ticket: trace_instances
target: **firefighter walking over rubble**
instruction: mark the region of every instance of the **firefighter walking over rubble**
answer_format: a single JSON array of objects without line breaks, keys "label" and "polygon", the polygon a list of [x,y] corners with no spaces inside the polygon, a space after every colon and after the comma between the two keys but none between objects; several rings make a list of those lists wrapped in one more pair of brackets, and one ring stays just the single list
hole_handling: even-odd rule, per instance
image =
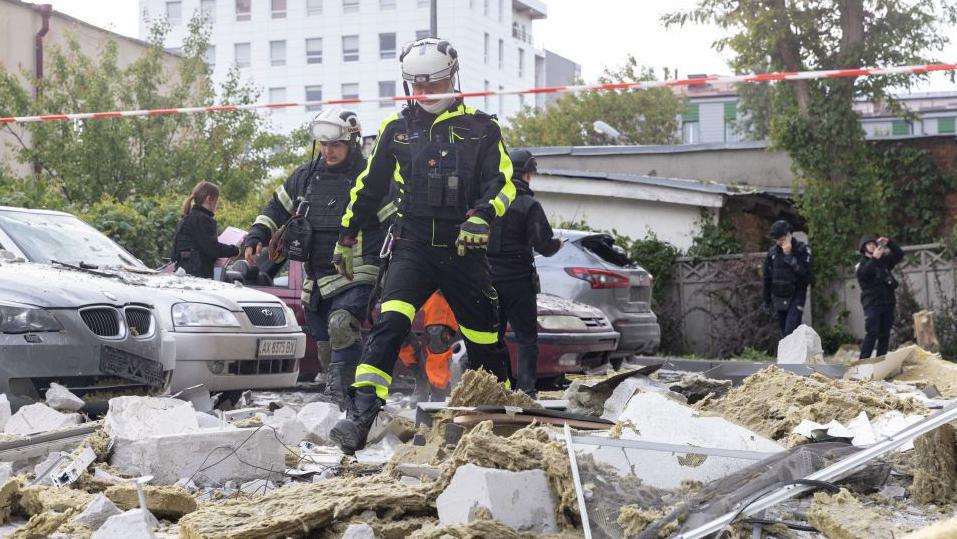
[{"label": "firefighter walking over rubble", "polygon": [[308,333],[315,338],[326,380],[326,396],[343,407],[346,389],[350,386],[361,354],[361,326],[366,317],[367,304],[378,274],[378,256],[385,234],[375,212],[356,221],[352,245],[348,247],[354,262],[347,275],[339,275],[331,261],[337,244],[339,223],[355,180],[366,164],[360,148],[361,125],[354,111],[333,107],[322,110],[312,122],[309,129],[314,141],[320,144],[320,158],[301,166],[276,190],[268,204],[256,219],[244,243],[246,261],[253,266],[264,245],[268,245],[269,257],[277,261],[283,258],[305,262],[305,278],[302,295]]},{"label": "firefighter walking over rubble", "polygon": [[[399,185],[398,210],[394,227],[395,245],[383,288],[381,314],[370,335],[350,393],[347,418],[337,423],[330,436],[346,454],[364,447],[368,431],[388,393],[397,356],[419,307],[439,288],[451,307],[466,343],[470,368],[484,367],[504,383],[508,381],[507,354],[498,334],[497,295],[491,284],[485,250],[492,220],[505,214],[515,195],[511,163],[495,118],[465,105],[460,98],[447,98],[412,100],[409,106],[384,120],[366,169],[360,174],[341,222],[340,238],[336,250],[336,263],[342,273],[351,272],[350,246],[355,244],[358,224],[376,214],[379,201],[388,193],[393,180]],[[453,80],[459,68],[457,51],[446,41],[428,37],[406,45],[400,57],[404,86],[415,95],[454,93]]]},{"label": "firefighter walking over rubble", "polygon": [[510,324],[517,342],[516,381],[519,389],[532,396],[536,395],[536,377],[538,356],[537,309],[537,295],[540,291],[539,279],[535,266],[533,250],[546,257],[554,255],[562,247],[562,240],[556,238],[540,204],[534,197],[534,193],[529,186],[532,173],[537,171],[537,162],[530,152],[523,149],[509,152],[514,169],[513,180],[516,187],[516,197],[503,218],[496,222],[490,237],[488,255],[493,284],[499,296],[500,333],[504,339],[506,325]]}]

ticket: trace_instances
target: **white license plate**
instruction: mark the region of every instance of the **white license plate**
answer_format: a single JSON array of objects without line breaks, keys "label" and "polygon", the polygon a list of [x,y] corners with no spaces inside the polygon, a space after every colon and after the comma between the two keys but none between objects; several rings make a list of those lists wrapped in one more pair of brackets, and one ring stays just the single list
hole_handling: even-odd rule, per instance
[{"label": "white license plate", "polygon": [[296,349],[296,339],[259,339],[258,346],[257,358],[284,357],[294,357]]}]

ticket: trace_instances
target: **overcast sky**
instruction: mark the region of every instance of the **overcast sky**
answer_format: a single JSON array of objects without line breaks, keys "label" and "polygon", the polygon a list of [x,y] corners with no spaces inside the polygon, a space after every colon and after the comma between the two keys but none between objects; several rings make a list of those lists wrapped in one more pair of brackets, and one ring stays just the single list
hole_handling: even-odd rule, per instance
[{"label": "overcast sky", "polygon": [[[635,55],[641,64],[654,67],[660,76],[662,66],[677,69],[681,77],[694,73],[728,74],[725,59],[711,48],[711,44],[721,34],[717,28],[697,26],[665,30],[659,22],[660,14],[671,10],[689,8],[695,4],[696,0],[545,0],[548,7],[548,19],[534,23],[535,39],[539,44],[581,64],[584,79],[591,82],[608,66],[614,67],[622,64],[629,53]],[[129,36],[138,37],[137,0],[47,0],[56,9],[91,23]],[[936,74],[933,81],[918,90],[957,90],[956,86],[941,74]],[[957,62],[957,43],[952,43],[941,56],[942,61]]]}]

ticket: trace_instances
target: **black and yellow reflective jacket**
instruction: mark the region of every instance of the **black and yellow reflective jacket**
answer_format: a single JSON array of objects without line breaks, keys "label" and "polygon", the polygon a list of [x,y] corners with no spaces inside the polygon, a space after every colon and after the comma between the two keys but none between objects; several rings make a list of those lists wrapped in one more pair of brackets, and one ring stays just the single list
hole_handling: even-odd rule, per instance
[{"label": "black and yellow reflective jacket", "polygon": [[391,191],[396,192],[397,218],[403,237],[432,235],[433,243],[440,230],[446,231],[444,241],[448,240],[468,215],[477,215],[489,223],[503,215],[515,197],[516,190],[512,182],[512,165],[503,141],[500,127],[494,117],[457,102],[453,107],[438,115],[431,114],[416,106],[408,107],[384,120],[366,168],[358,177],[341,222],[340,235],[354,237],[364,220],[380,211],[382,199]]}]

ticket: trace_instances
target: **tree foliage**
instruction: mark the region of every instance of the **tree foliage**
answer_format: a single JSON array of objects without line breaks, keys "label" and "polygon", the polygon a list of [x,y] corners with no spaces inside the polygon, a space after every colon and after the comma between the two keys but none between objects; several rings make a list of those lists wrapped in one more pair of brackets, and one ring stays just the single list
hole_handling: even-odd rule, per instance
[{"label": "tree foliage", "polygon": [[[857,113],[852,108],[854,98],[891,101],[888,90],[909,88],[921,77],[901,75],[886,77],[845,78],[788,82],[742,92],[742,107],[750,117],[752,127],[769,134],[773,146],[789,152],[804,192],[798,198],[798,207],[807,222],[814,251],[814,271],[821,285],[834,278],[853,253],[854,240],[863,233],[884,230],[887,222],[887,183],[878,172],[877,158],[866,144]],[[957,21],[957,4],[952,0],[805,0],[798,2],[783,0],[700,0],[694,9],[665,15],[665,24],[712,23],[726,30],[728,34],[714,44],[717,49],[731,51],[731,66],[738,72],[846,69],[864,66],[921,64],[935,61],[931,55],[950,41],[947,26]],[[819,295],[814,307],[827,309],[829,302]],[[827,290],[828,286],[817,286],[814,291]]]},{"label": "tree foliage", "polygon": [[[506,139],[510,145],[519,147],[542,146],[620,144],[669,144],[677,142],[678,116],[683,111],[684,101],[668,88],[658,88],[649,90],[569,93],[559,98],[553,106],[540,111],[528,107],[510,119],[511,126],[506,131]],[[627,81],[654,80],[656,74],[649,68],[641,67],[633,56],[629,56],[625,65],[617,70],[606,70],[599,82],[604,83]],[[594,131],[593,124],[597,120],[602,120],[621,132],[622,138],[616,141]]]}]

